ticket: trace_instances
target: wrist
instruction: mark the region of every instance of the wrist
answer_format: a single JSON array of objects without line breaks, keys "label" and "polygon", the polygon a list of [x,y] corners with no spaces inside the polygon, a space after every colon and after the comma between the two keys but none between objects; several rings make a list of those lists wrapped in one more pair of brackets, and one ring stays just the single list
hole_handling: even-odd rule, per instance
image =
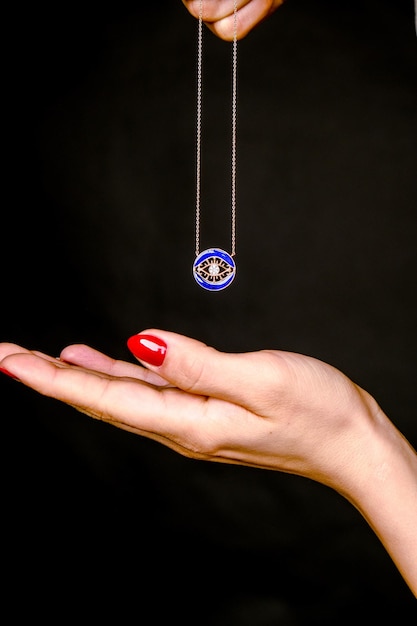
[{"label": "wrist", "polygon": [[353,461],[346,480],[339,491],[358,509],[379,538],[413,592],[417,596],[417,454],[411,445],[383,412],[372,397],[363,392],[366,396],[367,420],[362,420],[360,439],[352,442],[352,455]]}]

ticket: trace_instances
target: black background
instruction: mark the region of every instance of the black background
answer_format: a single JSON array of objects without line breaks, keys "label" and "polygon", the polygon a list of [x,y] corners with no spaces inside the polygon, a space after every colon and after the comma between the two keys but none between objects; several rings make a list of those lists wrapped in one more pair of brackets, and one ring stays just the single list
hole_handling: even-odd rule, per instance
[{"label": "black background", "polygon": [[[67,343],[84,342],[119,359],[133,360],[126,346],[127,337],[150,326],[188,334],[227,352],[274,348],[302,352],[332,363],[373,395],[414,446],[417,441],[416,407],[417,51],[412,0],[341,3],[330,0],[290,0],[239,44],[237,279],[227,291],[213,294],[200,289],[190,275],[194,254],[196,51],[197,24],[179,0],[137,4],[122,2],[97,8],[65,4],[3,10],[3,166],[1,339],[57,355]],[[384,617],[406,625],[416,602],[375,536],[356,510],[335,492],[303,478],[259,470],[186,460],[157,444],[94,421],[3,376],[1,386],[5,468],[3,474],[4,600],[11,600],[15,617],[26,615],[59,624],[64,617],[155,624],[176,622],[195,626],[292,626],[363,623]],[[202,247],[229,247],[230,161],[230,46],[205,30],[202,222]]]}]

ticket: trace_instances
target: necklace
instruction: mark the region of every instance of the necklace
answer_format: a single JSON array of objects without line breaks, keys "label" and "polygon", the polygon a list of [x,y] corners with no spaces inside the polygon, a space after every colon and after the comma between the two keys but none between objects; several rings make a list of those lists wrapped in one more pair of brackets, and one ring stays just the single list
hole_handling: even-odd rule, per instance
[{"label": "necklace", "polygon": [[218,291],[224,289],[230,285],[236,276],[236,265],[233,258],[236,252],[236,138],[237,104],[237,0],[233,0],[234,4],[234,32],[232,48],[232,101],[231,106],[232,128],[231,151],[231,254],[219,248],[210,248],[200,252],[201,178],[202,115],[202,96],[203,92],[202,79],[203,25],[203,0],[200,0],[199,9],[198,32],[197,69],[197,109],[196,152],[196,198],[195,221],[195,253],[196,257],[193,266],[193,274],[196,281],[202,288],[211,291]]}]

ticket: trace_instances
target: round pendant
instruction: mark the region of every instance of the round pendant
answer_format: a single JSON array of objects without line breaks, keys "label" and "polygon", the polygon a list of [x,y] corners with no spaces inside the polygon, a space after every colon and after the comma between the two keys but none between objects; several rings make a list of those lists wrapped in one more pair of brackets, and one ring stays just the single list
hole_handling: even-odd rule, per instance
[{"label": "round pendant", "polygon": [[212,248],[200,253],[196,258],[193,265],[193,274],[196,281],[200,286],[207,290],[214,291],[219,291],[229,286],[235,277],[236,273],[236,266],[232,257],[226,252],[220,249]]}]

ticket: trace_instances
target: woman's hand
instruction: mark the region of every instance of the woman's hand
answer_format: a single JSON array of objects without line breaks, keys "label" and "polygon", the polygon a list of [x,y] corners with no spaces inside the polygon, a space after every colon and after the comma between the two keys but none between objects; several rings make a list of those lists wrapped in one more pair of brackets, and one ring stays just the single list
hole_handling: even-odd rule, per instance
[{"label": "woman's hand", "polygon": [[42,394],[58,399],[93,417],[159,442],[188,457],[226,463],[240,464],[301,475],[332,487],[357,507],[378,535],[412,589],[417,592],[417,457],[414,450],[384,414],[372,397],[337,369],[316,359],[293,353],[271,350],[240,354],[222,353],[191,338],[160,330],[150,330],[130,338],[127,345],[142,365],[115,360],[85,345],[73,345],[65,348],[58,359],[11,344],[0,344],[0,369]]},{"label": "woman's hand", "polygon": [[318,360],[297,354],[271,350],[242,354],[225,354],[187,337],[158,330],[134,336],[127,344],[146,367],[114,360],[86,346],[76,345],[65,348],[59,360],[6,343],[0,346],[1,365],[20,380],[43,394],[55,397],[90,415],[118,426],[159,440],[166,445],[189,457],[255,466],[301,474],[339,487],[343,486],[345,464],[353,465],[351,438],[370,436],[380,411],[371,397],[336,369]]},{"label": "woman's hand", "polygon": [[[229,41],[233,40],[234,36],[234,0],[203,0],[203,20],[212,32],[222,39]],[[282,4],[284,0],[237,0],[237,6],[238,10],[237,15],[237,35],[238,39],[242,39],[256,26],[263,21],[277,9]],[[199,17],[200,7],[200,0],[182,0],[184,4],[192,15],[197,18]]]}]

